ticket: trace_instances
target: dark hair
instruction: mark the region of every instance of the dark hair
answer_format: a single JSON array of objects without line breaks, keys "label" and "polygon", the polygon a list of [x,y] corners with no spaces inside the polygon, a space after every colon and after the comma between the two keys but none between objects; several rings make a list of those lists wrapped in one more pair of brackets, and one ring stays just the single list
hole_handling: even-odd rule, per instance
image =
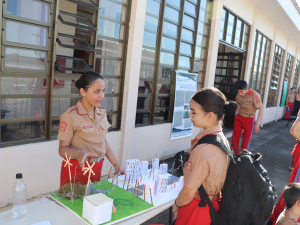
[{"label": "dark hair", "polygon": [[248,86],[247,82],[243,80],[239,80],[237,84],[237,90],[246,90]]},{"label": "dark hair", "polygon": [[205,87],[207,88],[202,88],[195,93],[192,97],[191,99],[192,99],[200,105],[204,111],[205,112],[212,112],[217,115],[217,120],[219,121],[223,119],[224,115],[224,114],[229,115],[235,113],[237,106],[236,102],[232,101],[228,102],[224,94],[216,88],[212,87]]},{"label": "dark hair", "polygon": [[290,208],[295,205],[295,204],[299,199],[300,201],[300,183],[291,183],[286,186],[285,186],[284,190],[283,197],[285,201],[287,208]]},{"label": "dark hair", "polygon": [[103,77],[97,73],[93,71],[89,71],[81,75],[81,77],[77,80],[75,82],[75,86],[80,90],[82,88],[86,91],[87,91],[89,86],[91,86],[94,81],[98,79],[102,79],[103,81]]}]

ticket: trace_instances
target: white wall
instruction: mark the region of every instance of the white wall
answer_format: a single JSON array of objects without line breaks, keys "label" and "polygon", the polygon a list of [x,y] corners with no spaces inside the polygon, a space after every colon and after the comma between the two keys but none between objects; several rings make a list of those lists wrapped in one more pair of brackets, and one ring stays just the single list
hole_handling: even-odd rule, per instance
[{"label": "white wall", "polygon": [[225,7],[237,15],[242,19],[251,25],[253,24],[253,20],[254,16],[255,6],[251,1],[245,0],[224,0],[224,7]]},{"label": "white wall", "polygon": [[257,17],[258,17],[257,20],[260,21],[256,23],[256,27],[258,31],[259,31],[272,40],[273,38],[275,26],[260,10],[258,10]]}]

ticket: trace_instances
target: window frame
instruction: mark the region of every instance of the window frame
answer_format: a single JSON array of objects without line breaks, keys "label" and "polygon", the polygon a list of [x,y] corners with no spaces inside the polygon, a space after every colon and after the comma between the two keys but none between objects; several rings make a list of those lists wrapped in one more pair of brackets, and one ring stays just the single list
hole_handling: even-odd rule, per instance
[{"label": "window frame", "polygon": [[3,18],[8,18],[19,21],[25,22],[32,23],[43,26],[47,26],[51,27],[52,16],[53,6],[52,1],[48,0],[35,0],[33,1],[41,2],[47,4],[48,4],[49,8],[48,15],[48,22],[44,22],[32,19],[31,19],[24,17],[12,15],[7,12],[7,2],[3,3]]},{"label": "window frame", "polygon": [[49,40],[50,40],[49,29],[49,27],[36,24],[30,24],[22,21],[18,21],[6,18],[3,18],[2,25],[3,30],[2,28],[3,33],[2,38],[2,44],[16,47],[20,47],[32,49],[43,50],[49,51],[50,49],[50,44],[48,40],[46,46],[42,46],[27,44],[15,42],[9,41],[6,38],[7,27],[6,26],[6,21],[10,21],[23,24],[26,24],[43,28],[47,30],[47,35],[46,39]]}]

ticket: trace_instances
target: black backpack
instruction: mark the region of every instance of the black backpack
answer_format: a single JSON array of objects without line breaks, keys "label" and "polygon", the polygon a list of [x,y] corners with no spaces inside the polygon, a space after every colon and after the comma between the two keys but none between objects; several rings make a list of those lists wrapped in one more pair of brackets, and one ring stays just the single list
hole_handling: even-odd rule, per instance
[{"label": "black backpack", "polygon": [[[205,199],[206,200],[199,203],[199,207],[205,207],[207,202],[210,209],[211,225],[262,225],[266,224],[271,214],[277,196],[275,190],[275,185],[269,180],[267,172],[261,164],[262,156],[260,153],[254,154],[248,151],[243,151],[242,155],[236,155],[232,150],[227,148],[220,137],[217,135],[212,134],[202,137],[194,147],[200,144],[212,144],[220,148],[227,154],[231,161],[228,169],[226,178],[222,193],[221,207],[219,213],[215,210],[202,184],[198,190],[201,200]],[[202,221],[200,217],[198,221]]]}]

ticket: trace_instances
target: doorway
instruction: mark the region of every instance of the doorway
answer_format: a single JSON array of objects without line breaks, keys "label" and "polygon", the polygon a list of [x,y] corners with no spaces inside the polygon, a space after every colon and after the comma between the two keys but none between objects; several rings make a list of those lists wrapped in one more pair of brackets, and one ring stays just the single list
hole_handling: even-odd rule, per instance
[{"label": "doorway", "polygon": [[[214,87],[218,88],[225,95],[228,100],[235,100],[237,92],[236,88],[237,82],[241,79],[241,75],[243,64],[244,53],[234,53],[230,52],[230,53],[219,52],[217,61],[215,78],[214,83]],[[229,116],[225,116],[224,122],[224,126],[227,127],[231,128],[233,127],[234,119],[234,115],[227,115]]]}]

